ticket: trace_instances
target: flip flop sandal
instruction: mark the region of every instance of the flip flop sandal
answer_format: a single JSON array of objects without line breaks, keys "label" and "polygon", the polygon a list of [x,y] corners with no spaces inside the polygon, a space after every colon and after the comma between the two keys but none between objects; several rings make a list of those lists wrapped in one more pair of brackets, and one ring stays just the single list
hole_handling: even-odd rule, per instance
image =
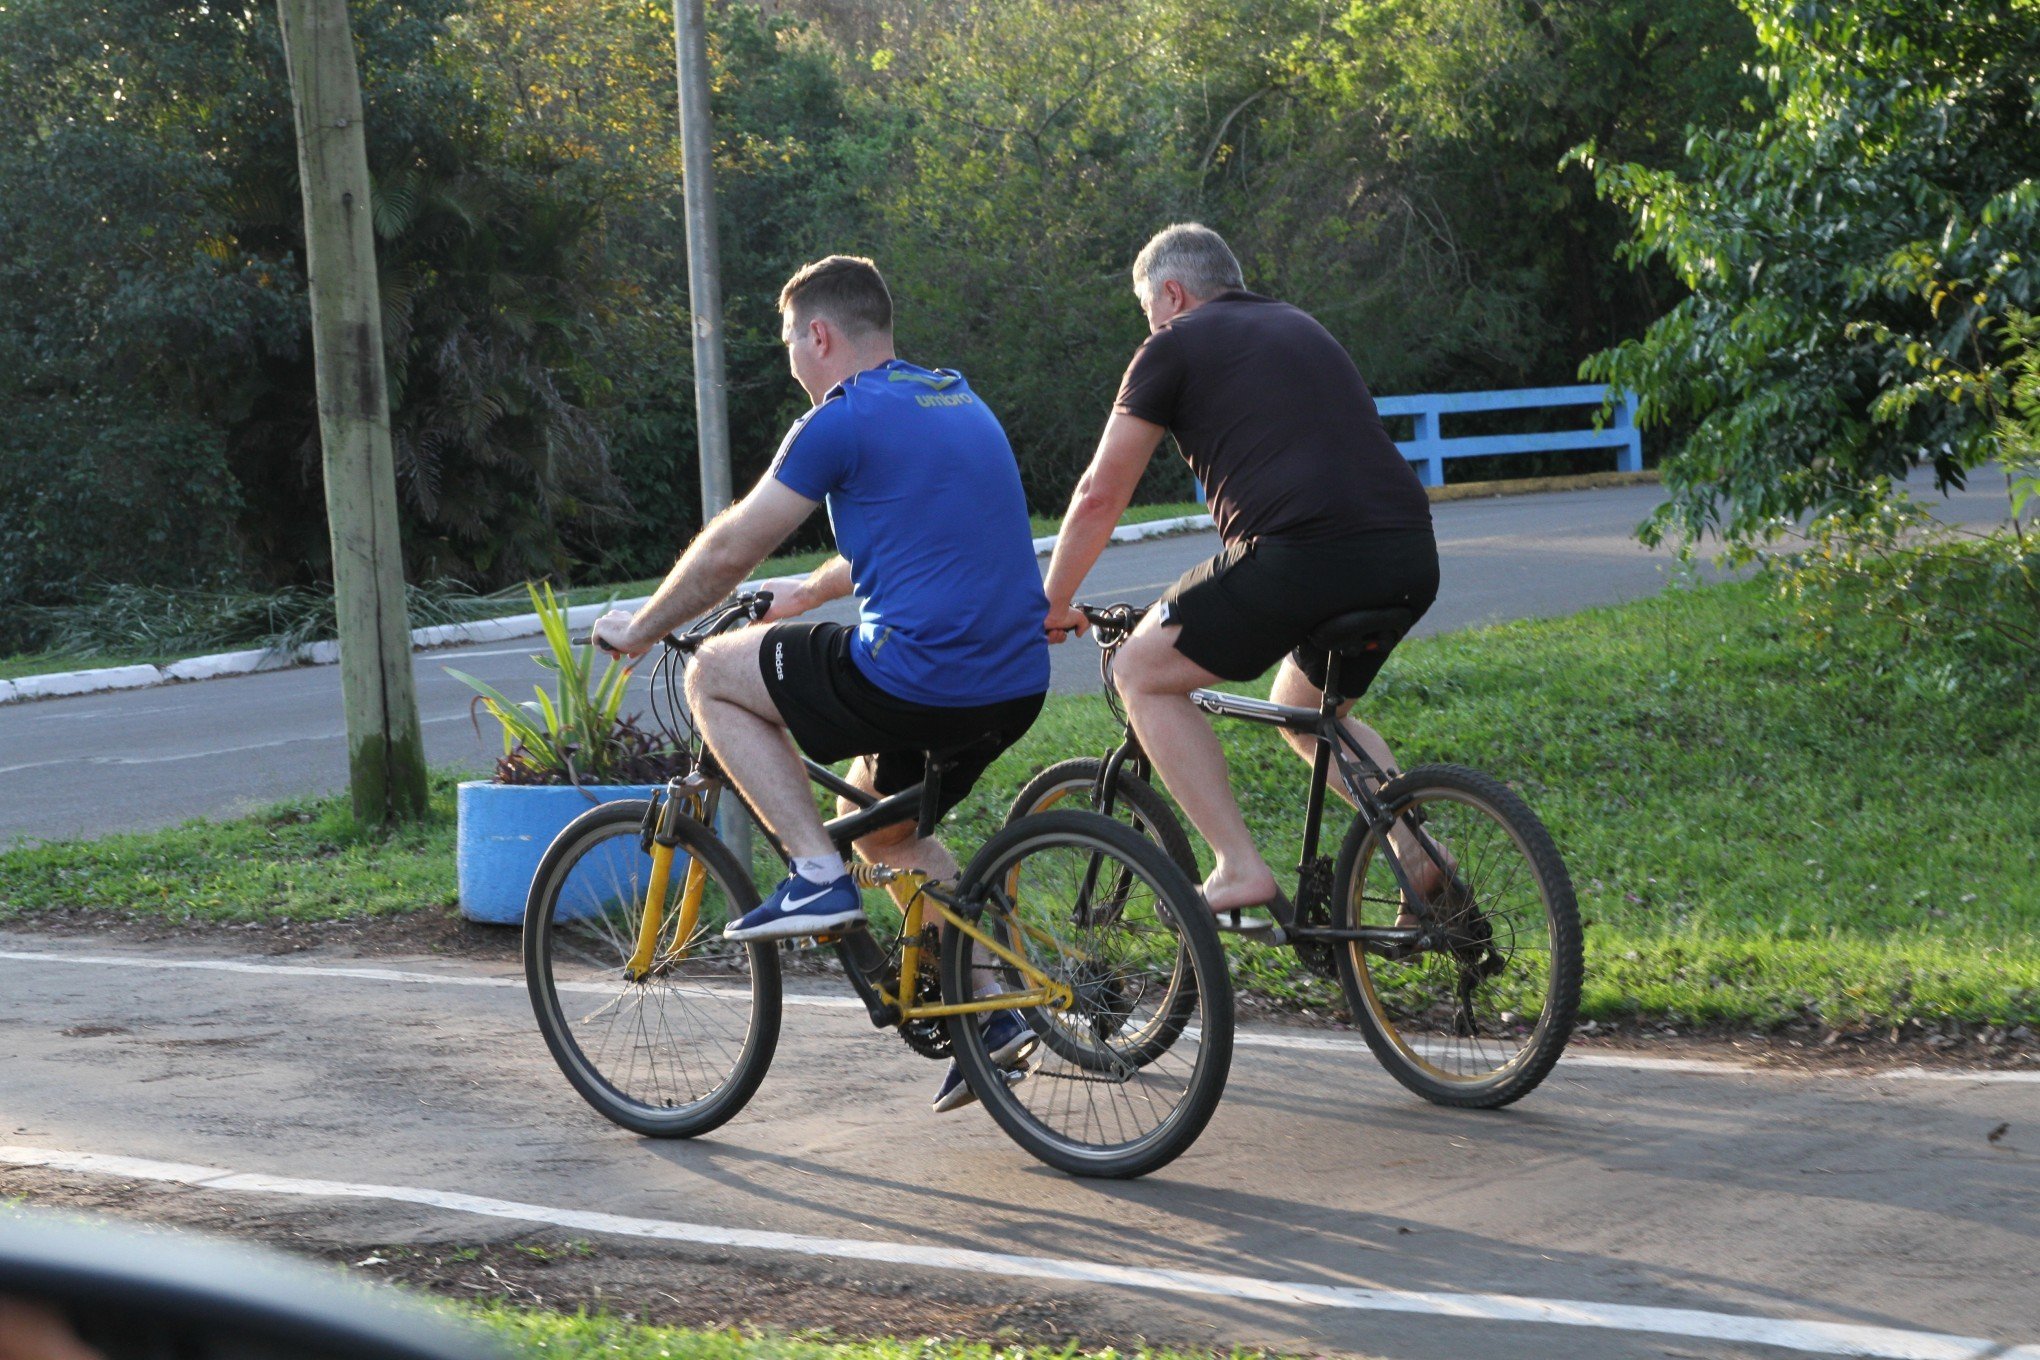
[{"label": "flip flop sandal", "polygon": [[1245,916],[1244,911],[1260,908],[1273,909],[1278,902],[1286,909],[1289,901],[1278,889],[1274,897],[1263,903],[1246,908],[1238,908],[1215,912],[1213,916],[1215,926],[1220,932],[1258,938],[1272,937],[1271,942],[1278,942],[1284,937],[1278,920],[1267,916]]}]

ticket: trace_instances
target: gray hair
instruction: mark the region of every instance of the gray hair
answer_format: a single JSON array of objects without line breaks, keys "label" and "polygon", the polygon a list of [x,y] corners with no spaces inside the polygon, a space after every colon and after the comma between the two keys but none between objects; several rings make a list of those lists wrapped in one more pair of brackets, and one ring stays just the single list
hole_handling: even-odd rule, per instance
[{"label": "gray hair", "polygon": [[1186,292],[1202,300],[1244,285],[1240,265],[1221,235],[1199,223],[1178,223],[1166,227],[1149,240],[1135,260],[1132,271],[1134,288],[1143,294],[1167,280],[1176,280]]}]

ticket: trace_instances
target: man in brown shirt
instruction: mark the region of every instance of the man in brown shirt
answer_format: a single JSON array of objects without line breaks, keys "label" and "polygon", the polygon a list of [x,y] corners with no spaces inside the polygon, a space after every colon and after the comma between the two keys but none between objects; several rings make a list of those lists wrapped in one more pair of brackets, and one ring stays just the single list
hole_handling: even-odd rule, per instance
[{"label": "man in brown shirt", "polygon": [[[1070,501],[1045,583],[1050,641],[1083,631],[1086,622],[1071,606],[1078,586],[1109,538],[1164,433],[1172,433],[1205,489],[1225,549],[1174,584],[1119,652],[1114,672],[1136,733],[1171,793],[1214,850],[1217,865],[1203,886],[1208,904],[1220,914],[1268,903],[1278,895],[1274,875],[1254,845],[1229,786],[1223,750],[1206,717],[1188,701],[1188,692],[1226,680],[1252,680],[1280,661],[1271,696],[1278,703],[1316,709],[1322,700],[1325,657],[1299,645],[1316,625],[1351,611],[1402,606],[1421,616],[1436,596],[1438,565],[1427,494],[1382,425],[1375,403],[1349,355],[1319,323],[1293,306],[1245,291],[1238,262],[1218,234],[1198,224],[1177,224],[1157,233],[1133,266],[1134,290],[1152,331],[1130,363],[1096,453]],[[1347,717],[1348,728],[1385,771],[1395,772],[1394,756],[1374,729]],[[1343,665],[1341,690],[1363,694],[1385,651]],[[1285,737],[1308,761],[1315,739],[1285,731]]]}]

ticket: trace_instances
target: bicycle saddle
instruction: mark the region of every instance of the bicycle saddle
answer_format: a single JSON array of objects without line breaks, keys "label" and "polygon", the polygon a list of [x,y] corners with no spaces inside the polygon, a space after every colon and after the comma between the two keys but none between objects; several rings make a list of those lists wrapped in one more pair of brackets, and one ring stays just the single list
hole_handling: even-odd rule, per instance
[{"label": "bicycle saddle", "polygon": [[1306,640],[1310,646],[1329,652],[1345,653],[1371,650],[1384,645],[1393,645],[1414,624],[1415,618],[1409,609],[1396,608],[1365,610],[1337,616],[1321,624],[1309,633]]}]

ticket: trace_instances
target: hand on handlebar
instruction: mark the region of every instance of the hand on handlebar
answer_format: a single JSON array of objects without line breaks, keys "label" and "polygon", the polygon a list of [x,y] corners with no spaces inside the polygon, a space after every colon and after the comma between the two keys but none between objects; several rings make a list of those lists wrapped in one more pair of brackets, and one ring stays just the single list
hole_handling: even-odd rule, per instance
[{"label": "hand on handlebar", "polygon": [[633,615],[628,611],[612,610],[596,620],[590,631],[589,640],[605,653],[634,660],[648,651],[655,639],[638,641],[632,628]]},{"label": "hand on handlebar", "polygon": [[760,624],[772,623],[804,613],[815,606],[817,602],[807,595],[805,578],[779,578],[757,582],[755,590],[747,593],[753,598],[761,596],[768,602],[768,607],[763,614],[754,616],[753,622]]},{"label": "hand on handlebar", "polygon": [[1060,644],[1071,636],[1082,636],[1090,626],[1090,622],[1077,607],[1070,607],[1060,610],[1051,608],[1045,621],[1044,628],[1048,642],[1052,644]]}]

